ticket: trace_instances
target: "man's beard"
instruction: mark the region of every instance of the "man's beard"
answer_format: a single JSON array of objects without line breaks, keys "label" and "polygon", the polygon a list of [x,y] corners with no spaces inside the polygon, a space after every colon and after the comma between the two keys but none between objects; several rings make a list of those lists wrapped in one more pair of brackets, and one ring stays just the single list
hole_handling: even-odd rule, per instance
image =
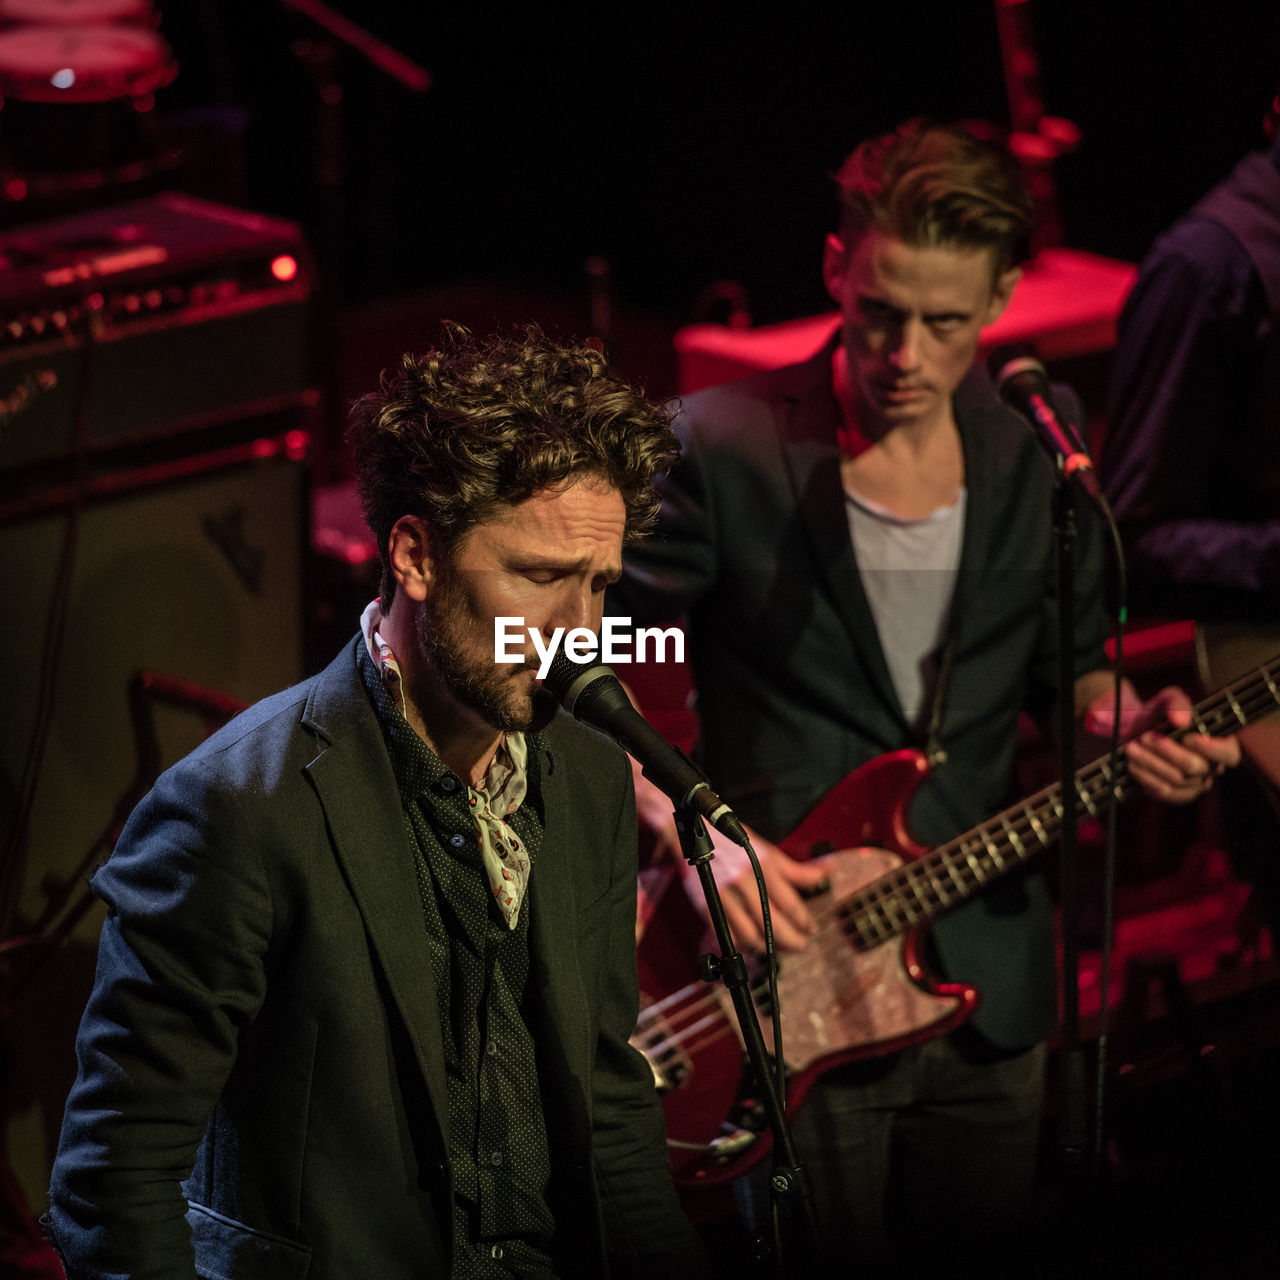
[{"label": "man's beard", "polygon": [[496,729],[506,732],[524,732],[542,728],[553,718],[557,705],[552,695],[542,686],[535,687],[527,704],[517,691],[511,676],[528,668],[528,664],[497,664],[492,649],[477,656],[468,654],[468,638],[458,620],[470,612],[459,574],[451,568],[442,573],[430,606],[416,611],[414,626],[418,650],[450,696]]}]

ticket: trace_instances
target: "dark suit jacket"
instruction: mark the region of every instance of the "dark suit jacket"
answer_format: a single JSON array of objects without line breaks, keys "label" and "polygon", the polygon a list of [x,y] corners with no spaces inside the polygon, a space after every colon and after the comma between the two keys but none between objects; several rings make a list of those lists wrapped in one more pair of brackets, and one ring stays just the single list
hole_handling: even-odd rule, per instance
[{"label": "dark suit jacket", "polygon": [[[899,705],[856,564],[845,509],[828,347],[804,364],[767,372],[686,398],[676,423],[685,452],[664,490],[662,515],[655,535],[628,553],[625,577],[609,601],[609,613],[632,615],[637,625],[686,614],[700,725],[702,761],[716,790],[768,839],[786,836],[833,785],[866,760],[903,747],[922,745]],[[1053,469],[1025,425],[997,401],[984,371],[975,368],[953,399],[963,444],[968,495],[964,541],[949,630],[956,654],[939,735],[946,756],[917,796],[910,815],[917,838],[932,845],[983,821],[1008,803],[1019,712],[1045,716],[1056,694],[1055,572],[1051,528]],[[1042,1037],[1054,1014],[1052,934],[1047,894],[1039,876],[1022,876],[998,884],[939,923],[935,933],[950,978],[978,984],[984,996],[976,1024],[996,1043],[1011,1047]],[[1074,671],[1105,666],[1099,542],[1090,515],[1082,511]]]},{"label": "dark suit jacket", "polygon": [[[52,1185],[49,1223],[72,1277],[126,1274],[133,1278],[190,1276],[405,1280],[448,1275],[451,1182],[442,1125],[447,1114],[445,1074],[423,915],[401,805],[379,726],[350,645],[322,675],[251,708],[164,776],[139,807],[94,887],[108,904],[96,984],[78,1040],[79,1074],[68,1104]],[[659,1110],[648,1066],[626,1043],[636,1016],[634,811],[626,759],[603,738],[560,714],[544,734],[545,835],[530,889],[532,983],[541,1008],[534,1019],[555,1173],[551,1195],[572,1275],[604,1275],[606,1247],[624,1275],[634,1266],[675,1269],[698,1252],[669,1183]]]}]

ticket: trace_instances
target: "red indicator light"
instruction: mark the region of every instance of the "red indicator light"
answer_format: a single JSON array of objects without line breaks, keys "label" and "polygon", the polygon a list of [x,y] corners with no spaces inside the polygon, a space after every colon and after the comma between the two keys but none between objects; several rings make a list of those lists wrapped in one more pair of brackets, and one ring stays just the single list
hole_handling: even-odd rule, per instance
[{"label": "red indicator light", "polygon": [[276,280],[283,282],[288,282],[294,279],[298,273],[298,262],[292,255],[279,255],[273,259],[270,265],[271,273]]}]

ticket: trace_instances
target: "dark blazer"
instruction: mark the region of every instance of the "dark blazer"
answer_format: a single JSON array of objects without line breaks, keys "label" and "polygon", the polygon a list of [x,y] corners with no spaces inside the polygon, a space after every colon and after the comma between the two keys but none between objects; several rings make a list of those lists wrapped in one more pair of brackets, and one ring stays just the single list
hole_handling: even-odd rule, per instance
[{"label": "dark blazer", "polygon": [[[714,787],[746,821],[772,840],[787,835],[834,784],[869,758],[924,742],[899,705],[851,544],[840,472],[829,346],[806,362],[686,397],[676,423],[685,452],[664,490],[660,527],[628,555],[624,579],[609,601],[609,613],[632,615],[638,626],[686,614],[704,763]],[[975,368],[953,398],[963,444],[967,492],[966,524],[950,625],[954,665],[939,730],[945,754],[918,795],[910,815],[917,838],[931,845],[969,828],[1008,804],[1020,712],[1044,717],[1056,695],[1056,612],[1051,507],[1054,470],[1025,425],[998,402],[984,371]],[[935,933],[950,977],[979,984],[984,996],[977,1023],[992,1040],[1011,1047],[1041,1038],[1054,1013],[1051,919],[1042,880],[1024,876],[999,884],[939,923]],[[1099,541],[1089,513],[1082,512],[1074,668],[1077,674],[1105,665]]]},{"label": "dark blazer", "polygon": [[[445,1074],[424,921],[402,809],[380,728],[356,666],[357,638],[321,675],[250,708],[162,778],[133,816],[94,888],[108,904],[97,979],[78,1039],[79,1072],[67,1108],[47,1219],[71,1276],[290,1278],[405,1280],[447,1275],[452,1221]],[[634,807],[626,758],[600,736],[560,714],[544,734],[545,831],[528,901],[536,1029],[555,1180],[551,1194],[571,1275],[603,1276],[607,1249],[619,1275],[654,1265],[677,1271],[699,1252],[669,1183],[661,1120],[649,1067],[627,1044],[636,1016]]]}]

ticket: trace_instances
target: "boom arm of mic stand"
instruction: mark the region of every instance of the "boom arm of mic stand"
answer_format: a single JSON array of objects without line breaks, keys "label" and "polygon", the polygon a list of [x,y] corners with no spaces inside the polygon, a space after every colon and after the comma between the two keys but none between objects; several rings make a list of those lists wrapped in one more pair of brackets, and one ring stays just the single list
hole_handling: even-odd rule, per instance
[{"label": "boom arm of mic stand", "polygon": [[[788,1203],[802,1228],[794,1240],[798,1277],[826,1274],[821,1267],[822,1248],[818,1233],[810,1179],[797,1154],[785,1116],[783,1101],[768,1056],[750,991],[745,961],[735,946],[710,864],[714,857],[713,846],[700,815],[691,809],[676,807],[675,822],[683,856],[697,871],[721,955],[714,964],[732,999],[747,1057],[759,1088],[773,1140],[773,1166],[769,1182],[775,1203]],[[776,1254],[781,1265],[785,1256],[779,1247]]]},{"label": "boom arm of mic stand", "polygon": [[431,87],[431,76],[426,70],[392,47],[319,0],[281,0],[284,7],[300,14],[324,31],[363,56],[369,63],[413,92],[424,92]]}]

